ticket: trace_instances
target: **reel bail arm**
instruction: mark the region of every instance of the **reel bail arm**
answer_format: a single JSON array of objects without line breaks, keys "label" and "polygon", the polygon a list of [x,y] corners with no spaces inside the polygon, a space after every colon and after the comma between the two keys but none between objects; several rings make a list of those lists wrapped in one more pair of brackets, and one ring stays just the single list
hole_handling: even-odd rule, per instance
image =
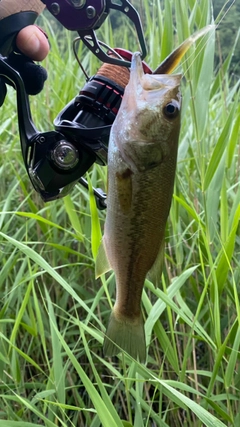
[{"label": "reel bail arm", "polygon": [[77,31],[82,41],[95,56],[103,62],[121,66],[130,67],[131,63],[123,59],[115,58],[109,55],[102,49],[102,45],[98,40],[95,32],[103,23],[108,16],[111,9],[120,11],[129,18],[135,27],[140,47],[142,59],[144,59],[147,53],[143,30],[139,14],[128,0],[123,0],[116,2],[116,0],[59,0],[55,1],[51,0],[42,0],[52,15],[67,29],[73,31]]}]

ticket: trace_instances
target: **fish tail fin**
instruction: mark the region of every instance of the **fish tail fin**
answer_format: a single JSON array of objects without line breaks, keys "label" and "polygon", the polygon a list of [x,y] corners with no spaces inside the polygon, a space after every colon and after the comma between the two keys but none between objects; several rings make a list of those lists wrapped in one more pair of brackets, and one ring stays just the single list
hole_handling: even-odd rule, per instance
[{"label": "fish tail fin", "polygon": [[142,314],[138,317],[134,319],[128,318],[121,316],[116,315],[114,308],[111,314],[104,341],[104,345],[103,350],[105,355],[111,357],[118,354],[121,350],[117,347],[121,348],[128,353],[134,358],[141,362],[145,362],[146,358],[146,344],[145,339],[144,324]]}]

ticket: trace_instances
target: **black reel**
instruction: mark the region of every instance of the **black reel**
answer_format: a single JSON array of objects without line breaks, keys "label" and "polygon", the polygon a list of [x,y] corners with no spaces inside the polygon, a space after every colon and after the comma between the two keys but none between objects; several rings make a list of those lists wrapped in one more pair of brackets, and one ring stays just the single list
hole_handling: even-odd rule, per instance
[{"label": "black reel", "polygon": [[[0,56],[0,75],[5,83],[13,85],[17,92],[17,103],[20,138],[24,163],[33,186],[45,202],[57,199],[66,196],[78,181],[87,187],[87,183],[83,176],[94,163],[106,166],[107,160],[108,144],[111,127],[119,109],[124,91],[122,87],[105,77],[97,75],[90,78],[78,95],[60,112],[54,122],[55,130],[47,132],[40,132],[35,128],[31,116],[29,101],[22,78],[19,73],[8,64],[6,58]],[[99,209],[106,208],[106,194],[99,190],[94,189]]]}]

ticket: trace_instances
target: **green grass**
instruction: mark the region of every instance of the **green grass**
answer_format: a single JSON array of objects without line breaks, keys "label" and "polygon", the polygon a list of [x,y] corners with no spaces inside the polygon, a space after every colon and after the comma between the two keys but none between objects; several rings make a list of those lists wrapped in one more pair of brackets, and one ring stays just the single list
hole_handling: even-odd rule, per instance
[{"label": "green grass", "polygon": [[[14,90],[10,90],[1,112],[0,135],[0,286],[1,294],[0,317],[0,427],[70,426],[117,427],[201,427],[240,426],[240,308],[239,304],[240,258],[240,206],[239,85],[228,73],[233,47],[229,49],[229,56],[220,67],[214,68],[214,31],[197,43],[185,57],[179,70],[184,74],[182,89],[183,96],[182,121],[174,196],[166,233],[166,260],[160,288],[147,280],[142,299],[148,350],[147,364],[143,366],[125,354],[110,360],[102,356],[102,341],[116,291],[113,273],[96,282],[94,278],[94,259],[104,223],[105,212],[97,212],[92,195],[79,185],[63,200],[44,204],[31,187],[21,159]],[[212,22],[210,0],[142,1],[137,4],[141,13],[149,51],[147,61],[153,69],[175,47],[196,30]],[[45,63],[50,75],[43,92],[31,100],[33,119],[40,130],[51,130],[54,118],[67,102],[75,96],[84,83],[84,77],[78,67],[70,47],[73,36],[64,30],[56,31],[55,23],[44,20],[42,24],[50,35],[51,52]],[[124,40],[105,23],[98,36],[113,46],[125,43],[124,47],[131,48],[134,43],[125,31]],[[89,179],[95,187],[106,188],[106,169],[95,166],[89,173]],[[100,64],[80,46],[80,55],[89,74],[95,73]]]}]

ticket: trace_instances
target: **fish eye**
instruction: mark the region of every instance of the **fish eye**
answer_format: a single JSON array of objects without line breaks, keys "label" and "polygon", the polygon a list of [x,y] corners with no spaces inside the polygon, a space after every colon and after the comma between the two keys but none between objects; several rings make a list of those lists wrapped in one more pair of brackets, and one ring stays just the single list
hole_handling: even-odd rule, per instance
[{"label": "fish eye", "polygon": [[163,111],[164,114],[167,118],[172,119],[177,117],[179,113],[179,111],[178,104],[176,102],[172,101],[164,106]]}]

